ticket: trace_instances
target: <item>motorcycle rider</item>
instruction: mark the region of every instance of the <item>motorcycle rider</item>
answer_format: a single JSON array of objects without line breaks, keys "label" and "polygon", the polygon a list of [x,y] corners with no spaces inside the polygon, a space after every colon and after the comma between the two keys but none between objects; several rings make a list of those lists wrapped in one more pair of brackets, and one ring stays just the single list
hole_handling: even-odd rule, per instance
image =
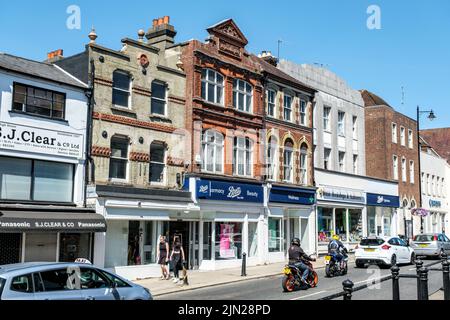
[{"label": "motorcycle rider", "polygon": [[296,238],[295,238],[291,241],[291,245],[289,249],[289,263],[294,265],[302,272],[302,276],[301,279],[303,283],[307,284],[307,278],[311,270],[310,269],[304,262],[307,261],[316,261],[316,259],[314,259],[307,255],[301,247],[300,239]]},{"label": "motorcycle rider", "polygon": [[335,234],[330,242],[328,246],[328,255],[330,255],[334,256],[340,267],[342,268],[343,266],[342,262],[347,255],[348,251],[340,240],[340,239],[339,235]]}]

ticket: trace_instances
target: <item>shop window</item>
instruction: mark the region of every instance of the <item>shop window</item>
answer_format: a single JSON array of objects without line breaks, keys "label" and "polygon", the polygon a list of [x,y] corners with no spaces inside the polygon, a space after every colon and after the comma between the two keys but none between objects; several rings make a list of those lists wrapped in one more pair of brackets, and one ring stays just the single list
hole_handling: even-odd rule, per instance
[{"label": "shop window", "polygon": [[233,167],[233,171],[235,175],[244,176],[252,176],[253,156],[253,145],[252,141],[248,138],[240,137],[236,137],[234,140],[234,148]]},{"label": "shop window", "polygon": [[155,142],[151,144],[150,151],[150,183],[157,183],[161,184],[164,183],[165,179],[166,163],[165,165],[166,159],[166,148],[164,144],[159,142]]},{"label": "shop window", "polygon": [[[157,248],[160,242],[159,235],[156,235],[156,226],[157,222],[151,221],[143,222],[144,226],[145,232],[143,236],[144,246],[143,250],[144,264],[151,264],[156,263],[157,252]],[[166,236],[166,242],[170,241]],[[164,233],[161,234],[164,235]]]},{"label": "shop window", "polygon": [[375,207],[369,206],[367,208],[367,222],[368,234],[369,236],[373,236],[377,235],[376,222],[376,211]]},{"label": "shop window", "polygon": [[20,233],[0,233],[0,265],[15,264],[21,262],[22,234]]},{"label": "shop window", "polygon": [[74,165],[70,164],[11,158],[5,157],[0,157],[0,199],[6,200],[43,201],[63,203],[71,203],[73,200]]},{"label": "shop window", "polygon": [[45,89],[33,87],[28,85],[14,83],[14,94],[12,110],[25,113],[54,119],[64,119],[65,115],[65,103],[66,97],[64,93],[60,93]]},{"label": "shop window", "polygon": [[116,70],[113,74],[113,95],[112,100],[114,105],[121,107],[129,108],[130,104],[131,90],[131,78],[129,74],[120,70]]},{"label": "shop window", "polygon": [[208,69],[202,69],[202,76],[201,93],[202,99],[212,103],[223,105],[224,77],[220,74],[212,70]]},{"label": "shop window", "polygon": [[253,90],[252,86],[247,82],[239,79],[234,79],[233,84],[233,106],[238,110],[246,112],[252,112],[252,108]]},{"label": "shop window", "polygon": [[129,221],[128,236],[128,265],[132,266],[133,265],[142,265],[141,252],[141,236],[140,221]]},{"label": "shop window", "polygon": [[249,222],[248,225],[248,257],[253,257],[257,256],[258,252],[258,223],[256,222]]},{"label": "shop window", "polygon": [[269,140],[267,152],[267,162],[268,160],[267,169],[267,176],[268,180],[277,180],[277,172],[278,146],[278,142],[276,138],[272,136]]},{"label": "shop window", "polygon": [[202,160],[202,171],[213,173],[222,173],[223,171],[224,142],[224,138],[222,134],[216,131],[208,130],[203,134],[202,143],[202,151],[203,155]]},{"label": "shop window", "polygon": [[125,180],[127,179],[128,163],[128,155],[129,141],[127,137],[114,136],[111,140],[111,153],[109,175],[109,179],[116,179]]},{"label": "shop window", "polygon": [[389,209],[386,209],[384,213],[383,224],[383,228],[384,236],[391,236],[391,231],[392,217],[390,211],[389,213]]},{"label": "shop window", "polygon": [[91,261],[92,257],[90,253],[91,243],[91,234],[87,233],[77,234],[61,233],[60,235],[59,262],[74,262],[78,258],[84,258]]},{"label": "shop window", "polygon": [[242,235],[243,223],[233,222],[216,222],[216,241],[215,256],[216,260],[242,259]]},{"label": "shop window", "polygon": [[361,210],[354,209],[350,209],[349,212],[350,237],[350,242],[359,242],[361,239],[363,235],[363,225],[362,214]]},{"label": "shop window", "polygon": [[206,260],[212,260],[212,241],[213,241],[212,237],[213,227],[213,223],[211,222],[204,222],[203,227],[203,259]]},{"label": "shop window", "polygon": [[318,241],[321,242],[329,242],[333,233],[333,210],[332,208],[328,208],[318,207]]},{"label": "shop window", "polygon": [[282,219],[280,218],[273,218],[269,217],[269,252],[279,252],[283,251],[283,244],[282,246],[283,241],[282,224]]},{"label": "shop window", "polygon": [[342,241],[347,241],[347,218],[346,209],[335,209],[335,221],[336,225],[335,232],[338,236],[339,235]]},{"label": "shop window", "polygon": [[158,81],[153,81],[151,87],[152,96],[151,99],[151,114],[157,115],[166,116],[167,96],[167,85]]}]

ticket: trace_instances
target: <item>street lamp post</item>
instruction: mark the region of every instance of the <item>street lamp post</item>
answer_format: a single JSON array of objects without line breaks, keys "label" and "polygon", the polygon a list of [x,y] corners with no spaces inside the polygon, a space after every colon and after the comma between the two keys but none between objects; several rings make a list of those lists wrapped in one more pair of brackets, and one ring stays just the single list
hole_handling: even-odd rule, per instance
[{"label": "street lamp post", "polygon": [[[421,111],[419,106],[417,106],[417,132],[418,158],[419,178],[418,176],[419,182],[419,207],[422,208],[422,188],[421,181],[422,183],[421,175],[422,177],[421,164],[421,153],[420,134],[420,116],[425,113],[429,114],[428,117],[429,120],[432,121],[437,118],[436,117],[434,111],[432,110],[426,111],[422,110]],[[423,233],[424,225],[423,220],[423,216],[421,216],[421,233]]]}]

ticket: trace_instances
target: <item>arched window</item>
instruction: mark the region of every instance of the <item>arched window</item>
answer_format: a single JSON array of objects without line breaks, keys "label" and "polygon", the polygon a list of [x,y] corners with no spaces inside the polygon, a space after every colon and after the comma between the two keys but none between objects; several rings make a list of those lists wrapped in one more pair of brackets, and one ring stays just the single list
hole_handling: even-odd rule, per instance
[{"label": "arched window", "polygon": [[233,105],[237,110],[248,112],[252,112],[252,106],[253,90],[252,86],[248,82],[238,79],[234,79],[233,84]]},{"label": "arched window", "polygon": [[150,182],[153,183],[161,184],[165,182],[166,162],[166,145],[161,142],[152,142],[150,149]]},{"label": "arched window", "polygon": [[126,72],[120,70],[116,70],[113,74],[113,95],[112,99],[113,101],[113,105],[121,107],[129,108],[130,104],[131,90],[131,79],[130,75]]},{"label": "arched window", "polygon": [[303,143],[300,150],[300,180],[301,184],[306,185],[308,184],[308,174],[307,176],[308,168],[308,146],[304,143]]},{"label": "arched window", "polygon": [[223,98],[224,82],[224,77],[219,73],[213,70],[209,69],[202,69],[202,75],[201,94],[203,99],[209,102],[222,105],[224,104]]},{"label": "arched window", "polygon": [[404,199],[402,205],[403,208],[408,208],[409,203],[407,199]]},{"label": "arched window", "polygon": [[127,137],[119,136],[113,136],[111,140],[111,152],[109,174],[109,178],[114,179],[127,180],[128,162],[128,156],[129,140]]},{"label": "arched window", "polygon": [[234,140],[234,148],[233,167],[233,171],[235,175],[244,176],[252,176],[253,158],[253,145],[252,141],[248,138],[244,137],[236,137]]},{"label": "arched window", "polygon": [[278,164],[277,166],[278,150],[278,142],[276,138],[272,136],[269,139],[267,151],[267,179],[270,180],[276,180],[277,174],[277,170]]},{"label": "arched window", "polygon": [[167,96],[167,85],[164,83],[156,80],[152,82],[151,89],[152,94],[151,99],[151,114],[156,115],[166,116]]},{"label": "arched window", "polygon": [[411,208],[416,208],[416,204],[415,200],[411,200]]},{"label": "arched window", "polygon": [[292,140],[288,138],[285,142],[284,147],[284,159],[283,163],[284,173],[283,177],[285,182],[293,183],[293,152],[294,144]]},{"label": "arched window", "polygon": [[216,173],[223,173],[224,139],[223,135],[217,131],[209,130],[204,133],[202,139],[202,155],[203,153],[202,162],[202,170],[207,172]]}]

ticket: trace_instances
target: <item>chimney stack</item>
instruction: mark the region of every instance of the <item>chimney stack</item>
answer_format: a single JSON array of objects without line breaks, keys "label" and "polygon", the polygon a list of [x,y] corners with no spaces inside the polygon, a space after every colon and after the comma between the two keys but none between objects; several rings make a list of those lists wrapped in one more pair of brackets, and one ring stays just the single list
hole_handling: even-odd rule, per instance
[{"label": "chimney stack", "polygon": [[276,67],[278,64],[278,58],[274,57],[270,51],[262,51],[261,54],[258,55],[258,57],[270,64]]},{"label": "chimney stack", "polygon": [[148,39],[148,44],[155,46],[163,50],[175,43],[175,37],[177,33],[174,28],[174,26],[170,25],[170,16],[165,16],[159,18],[153,19],[153,23],[152,28],[149,29],[145,37]]},{"label": "chimney stack", "polygon": [[63,59],[63,50],[61,49],[59,49],[48,53],[46,62],[48,62],[52,63],[57,61]]}]

